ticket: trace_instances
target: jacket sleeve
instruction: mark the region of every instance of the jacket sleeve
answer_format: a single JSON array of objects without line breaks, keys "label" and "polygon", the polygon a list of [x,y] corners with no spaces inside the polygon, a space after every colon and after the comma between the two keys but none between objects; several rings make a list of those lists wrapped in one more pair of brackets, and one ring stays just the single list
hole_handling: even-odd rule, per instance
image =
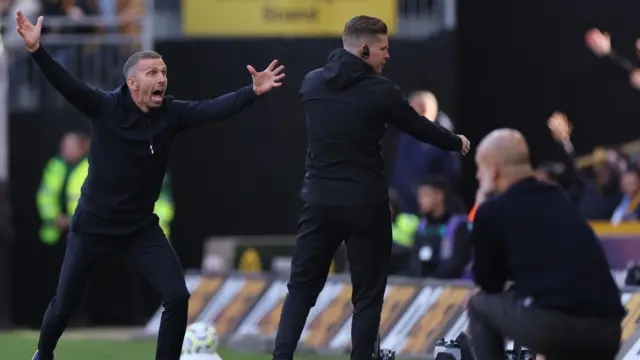
[{"label": "jacket sleeve", "polygon": [[77,109],[82,113],[87,116],[94,119],[99,117],[102,111],[111,101],[115,101],[115,96],[95,88],[90,87],[72,76],[65,68],[52,57],[41,44],[38,49],[30,55],[33,59],[51,85]]},{"label": "jacket sleeve", "polygon": [[386,109],[388,113],[388,122],[400,130],[410,135],[423,142],[431,144],[443,150],[456,151],[462,150],[462,141],[459,137],[443,127],[428,119],[419,115],[409,104],[404,98],[400,90],[395,85],[390,84],[385,98],[386,102]]},{"label": "jacket sleeve", "polygon": [[473,247],[474,257],[474,262],[472,266],[472,272],[474,281],[481,289],[487,293],[497,293],[502,292],[507,279],[507,273],[505,261],[505,255],[499,228],[499,214],[493,203],[483,203],[477,210],[471,234],[471,243]]},{"label": "jacket sleeve", "polygon": [[573,147],[571,144],[563,144],[559,152],[560,159],[565,168],[563,176],[563,186],[574,203],[579,203],[586,186],[585,181],[576,167],[575,162]]},{"label": "jacket sleeve", "polygon": [[433,277],[443,279],[453,279],[460,278],[463,274],[465,268],[471,259],[472,248],[471,245],[470,235],[467,222],[462,222],[457,228],[454,234],[453,252],[451,257],[441,262],[436,271],[434,272]]},{"label": "jacket sleeve", "polygon": [[181,130],[201,125],[226,119],[234,115],[253,103],[257,97],[252,86],[246,86],[234,92],[229,93],[213,99],[200,101],[183,101],[175,100],[174,102],[179,108],[181,123],[178,125]]}]

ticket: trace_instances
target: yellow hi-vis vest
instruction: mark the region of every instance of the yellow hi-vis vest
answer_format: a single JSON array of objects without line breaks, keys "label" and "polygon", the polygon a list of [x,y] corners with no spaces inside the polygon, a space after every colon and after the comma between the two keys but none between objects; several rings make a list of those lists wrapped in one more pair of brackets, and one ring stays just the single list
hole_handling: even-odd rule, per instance
[{"label": "yellow hi-vis vest", "polygon": [[163,184],[159,197],[155,204],[154,209],[154,213],[158,216],[159,220],[159,224],[164,233],[166,237],[170,240],[170,231],[171,223],[174,217],[174,207],[169,181],[168,175],[166,175]]},{"label": "yellow hi-vis vest", "polygon": [[60,239],[61,233],[54,221],[62,215],[62,207],[61,200],[62,192],[65,191],[66,211],[64,215],[71,219],[76,208],[81,194],[81,188],[87,176],[89,165],[87,158],[83,159],[70,170],[65,189],[63,189],[65,178],[67,174],[68,168],[67,164],[59,157],[54,157],[49,160],[44,169],[42,179],[36,197],[36,203],[38,212],[42,222],[42,225],[39,232],[40,238],[43,243],[50,245],[56,244]]},{"label": "yellow hi-vis vest", "polygon": [[412,247],[414,242],[416,233],[418,229],[420,222],[419,217],[415,215],[406,213],[401,213],[397,215],[395,220],[392,224],[392,233],[393,241],[398,244],[403,245],[408,247]]}]

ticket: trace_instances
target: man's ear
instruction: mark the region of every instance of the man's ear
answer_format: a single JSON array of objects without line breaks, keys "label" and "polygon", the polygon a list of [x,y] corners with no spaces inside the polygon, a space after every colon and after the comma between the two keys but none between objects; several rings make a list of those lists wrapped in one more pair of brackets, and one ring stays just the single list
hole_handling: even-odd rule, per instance
[{"label": "man's ear", "polygon": [[136,90],[137,88],[137,83],[133,77],[128,77],[126,81],[127,85],[130,88],[128,89]]}]

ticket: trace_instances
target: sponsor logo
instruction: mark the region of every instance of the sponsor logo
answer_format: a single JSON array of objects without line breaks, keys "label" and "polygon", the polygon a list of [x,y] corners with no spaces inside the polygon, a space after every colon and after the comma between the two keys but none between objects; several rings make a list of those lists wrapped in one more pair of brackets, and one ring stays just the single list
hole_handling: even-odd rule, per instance
[{"label": "sponsor logo", "polygon": [[215,292],[219,289],[223,282],[223,277],[203,277],[200,282],[194,291],[193,291],[189,300],[188,315],[188,323],[192,323],[202,311],[203,307],[208,304]]},{"label": "sponsor logo", "polygon": [[445,287],[436,301],[415,325],[410,330],[407,342],[402,349],[402,353],[413,354],[423,354],[430,350],[437,340],[444,332],[447,326],[455,316],[459,314],[461,306],[469,294],[469,289],[463,288],[455,288]]},{"label": "sponsor logo", "polygon": [[627,307],[628,312],[622,323],[622,340],[625,341],[631,336],[636,329],[638,325],[640,318],[640,294],[636,293],[629,297],[628,301],[624,302],[626,309]]},{"label": "sponsor logo", "polygon": [[414,326],[429,309],[438,298],[443,290],[441,287],[425,287],[420,292],[397,323],[393,327],[387,336],[383,338],[381,347],[386,348],[395,349],[400,353],[409,339],[411,330]]},{"label": "sponsor logo", "polygon": [[308,332],[303,341],[304,346],[315,348],[324,347],[328,345],[329,340],[333,338],[340,327],[353,312],[353,308],[351,301],[352,286],[346,283],[324,310],[320,313],[308,324],[307,328]]},{"label": "sponsor logo", "polygon": [[286,283],[282,281],[275,281],[267,291],[242,323],[236,333],[238,335],[245,335],[258,334],[270,336],[275,335],[277,331],[283,304],[286,297],[287,291]]},{"label": "sponsor logo", "polygon": [[[390,331],[392,326],[404,312],[418,291],[417,287],[409,285],[404,285],[400,286],[387,286],[385,293],[385,298],[381,315],[381,319],[379,329],[382,339]],[[343,326],[333,340],[329,343],[329,348],[336,350],[351,350],[351,335],[352,319],[350,316],[347,321]]]},{"label": "sponsor logo", "polygon": [[266,279],[247,279],[240,277],[230,277],[222,286],[196,321],[204,321],[209,322],[215,325],[218,334],[222,339],[230,334],[242,319],[255,304],[267,285]]}]

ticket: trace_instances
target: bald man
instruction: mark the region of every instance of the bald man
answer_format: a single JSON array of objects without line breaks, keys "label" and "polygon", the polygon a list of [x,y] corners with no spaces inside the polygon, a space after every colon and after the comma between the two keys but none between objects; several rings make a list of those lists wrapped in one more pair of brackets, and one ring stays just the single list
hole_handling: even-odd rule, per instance
[{"label": "bald man", "polygon": [[[477,175],[481,192],[492,194],[494,198],[481,204],[475,216],[472,242],[475,254],[472,272],[480,291],[469,300],[470,331],[474,342],[477,360],[504,359],[504,339],[511,339],[551,360],[558,359],[614,359],[619,347],[621,334],[620,322],[626,313],[620,302],[620,293],[611,275],[607,261],[596,236],[577,208],[558,186],[536,180],[530,163],[528,146],[522,134],[513,129],[498,129],[486,136],[479,145],[476,153]],[[515,284],[505,290],[507,281]]]}]

